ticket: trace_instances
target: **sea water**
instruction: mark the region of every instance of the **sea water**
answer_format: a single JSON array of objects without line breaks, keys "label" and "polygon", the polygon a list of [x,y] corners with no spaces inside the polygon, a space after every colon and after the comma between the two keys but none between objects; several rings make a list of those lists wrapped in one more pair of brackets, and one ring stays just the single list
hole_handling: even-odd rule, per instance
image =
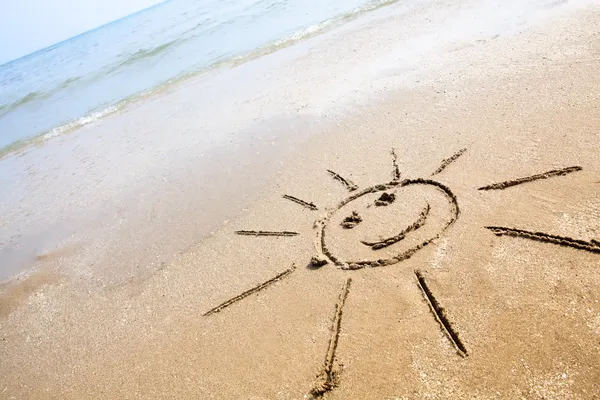
[{"label": "sea water", "polygon": [[0,66],[0,154],[34,141],[45,139],[68,132],[117,111],[129,103],[172,84],[180,82],[191,76],[216,68],[225,68],[276,50],[308,37],[316,35],[366,12],[394,2],[388,0],[171,0]]}]

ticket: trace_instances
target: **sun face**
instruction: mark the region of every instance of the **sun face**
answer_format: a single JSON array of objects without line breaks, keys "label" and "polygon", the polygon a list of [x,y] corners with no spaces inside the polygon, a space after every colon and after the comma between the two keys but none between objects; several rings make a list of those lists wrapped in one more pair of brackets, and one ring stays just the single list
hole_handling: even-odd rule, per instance
[{"label": "sun face", "polygon": [[[388,266],[407,259],[442,235],[458,219],[459,209],[457,199],[448,187],[436,181],[427,179],[406,179],[369,187],[345,199],[315,223],[318,231],[317,247],[319,254],[313,263],[321,264],[328,259],[343,269],[353,270],[369,267]],[[369,259],[359,259],[352,257],[353,249],[366,246],[373,251],[373,257]],[[399,211],[413,211],[414,218],[409,217],[407,224],[399,224],[392,219]],[[374,237],[373,233],[382,218],[393,231]],[[344,236],[357,236],[346,234],[351,230],[363,236],[363,240],[340,240]],[[380,218],[369,218],[360,215],[383,214]],[[420,211],[414,209],[414,204],[422,204]],[[416,198],[416,202],[402,201],[406,198],[411,200]],[[437,204],[433,209],[431,204]],[[375,224],[368,222],[374,220]],[[355,209],[361,209],[360,213]]]},{"label": "sun face", "polygon": [[[450,157],[442,161],[438,169],[428,177],[403,179],[400,172],[395,151],[391,152],[393,165],[391,181],[360,190],[356,184],[332,170],[326,170],[333,178],[348,189],[350,195],[325,211],[314,223],[315,237],[315,254],[310,263],[311,268],[324,268],[327,264],[346,271],[353,271],[366,268],[391,266],[407,260],[417,252],[449,233],[451,226],[456,223],[460,215],[459,201],[450,188],[434,178],[463,155],[467,149],[461,149]],[[311,393],[314,398],[318,398],[335,387],[338,381],[338,373],[335,367],[335,355],[342,324],[342,311],[349,292],[352,279],[346,275],[335,308],[325,360]],[[467,347],[452,325],[450,316],[429,288],[425,273],[415,270],[415,283],[443,333],[454,347],[459,356],[464,357],[468,355]],[[587,241],[549,234],[508,227],[491,226],[486,228],[498,236],[508,236],[539,241],[600,254],[600,242],[596,240]],[[477,189],[484,191],[505,189],[533,181],[561,176],[580,171],[581,167],[575,166],[488,185]],[[206,312],[205,317],[218,312],[254,294],[287,277],[295,271],[297,267],[293,266],[274,277],[226,301]],[[293,231],[239,230],[235,234],[251,236],[274,236],[291,237],[299,234]],[[321,211],[314,203],[284,193],[283,198],[315,212]],[[365,248],[370,256],[365,256]]]}]

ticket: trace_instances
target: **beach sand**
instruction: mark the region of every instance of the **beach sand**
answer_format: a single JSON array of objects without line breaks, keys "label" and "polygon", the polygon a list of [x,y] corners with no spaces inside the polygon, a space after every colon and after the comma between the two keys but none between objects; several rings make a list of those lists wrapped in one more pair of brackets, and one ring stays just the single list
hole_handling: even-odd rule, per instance
[{"label": "beach sand", "polygon": [[[231,152],[223,140],[202,164],[188,164],[188,155],[202,150],[194,147],[178,160],[170,149],[152,156],[174,161],[164,184],[142,179],[152,194],[127,204],[115,185],[107,195],[100,182],[94,198],[80,201],[95,212],[86,229],[65,223],[68,240],[45,251],[31,248],[35,271],[4,284],[0,306],[0,398],[31,399],[137,398],[250,399],[302,399],[317,386],[332,342],[337,344],[331,366],[337,382],[324,399],[600,399],[600,256],[591,240],[600,240],[600,8],[590,2],[555,2],[521,20],[499,16],[488,32],[437,39],[449,27],[463,26],[486,10],[476,2],[445,2],[447,9],[434,9],[436,4],[409,13],[379,14],[272,57],[293,57],[291,75],[270,69],[247,89],[255,99],[231,117],[259,119],[242,125]],[[331,262],[319,268],[310,265],[318,230],[314,223],[355,192],[394,180],[393,148],[402,179],[433,179],[451,190],[461,211],[454,223],[445,228],[454,211],[445,194],[432,185],[389,187],[397,199],[385,208],[373,205],[381,193],[368,194],[334,212],[326,229],[327,248],[341,258],[361,261],[388,258],[440,233],[439,237],[404,261],[383,267],[345,270]],[[60,141],[80,146],[100,131],[140,119],[159,103],[174,102],[191,89],[180,88]],[[589,241],[591,250],[495,234],[485,226],[502,226]],[[360,243],[393,236],[416,220],[428,203],[431,209],[425,224],[401,242],[377,251]],[[582,170],[499,190],[477,190],[482,186],[573,166]],[[459,351],[441,324],[415,271],[420,273],[466,351]],[[203,315],[214,307],[286,271],[292,272],[261,290],[213,314]],[[283,237],[235,235],[238,230],[293,231],[299,235]],[[343,229],[338,222],[355,210],[364,218],[354,229]],[[359,186],[353,193],[327,172],[328,168]],[[429,23],[420,35],[400,39],[394,34]],[[37,149],[4,163],[35,162]],[[283,115],[272,101],[292,92]],[[467,150],[433,177],[441,163],[463,148]],[[315,204],[317,211],[283,198],[287,194]],[[265,100],[256,86],[276,87]],[[185,103],[163,122],[188,112]],[[344,104],[331,111],[324,105],[337,101],[344,96]],[[141,155],[143,138],[129,143]],[[153,149],[170,142],[165,132]],[[259,59],[244,72],[265,67]],[[277,115],[279,119],[264,119],[267,108]],[[160,164],[149,174],[161,180]],[[377,71],[366,61],[380,57]],[[114,166],[125,175],[138,170]],[[43,148],[58,151],[49,141]],[[458,14],[464,19],[447,25]],[[340,74],[355,69],[361,74]]]}]

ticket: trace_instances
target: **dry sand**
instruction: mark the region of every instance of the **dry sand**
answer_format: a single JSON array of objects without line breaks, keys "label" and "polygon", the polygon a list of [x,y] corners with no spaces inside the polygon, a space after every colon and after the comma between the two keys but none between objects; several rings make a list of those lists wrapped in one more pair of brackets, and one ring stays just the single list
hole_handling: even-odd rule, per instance
[{"label": "dry sand", "polygon": [[[344,115],[312,126],[313,134],[291,148],[276,176],[265,180],[259,196],[208,237],[163,263],[152,272],[105,285],[52,268],[53,262],[79,250],[67,247],[41,256],[42,268],[28,278],[5,285],[0,307],[0,398],[31,399],[137,398],[250,399],[298,399],[308,397],[328,356],[337,380],[325,399],[600,399],[600,253],[510,236],[496,236],[484,226],[506,226],[585,240],[600,239],[600,9],[596,4],[555,13],[544,22],[517,34],[463,42],[455,41],[430,63],[453,68],[432,68],[412,86],[387,92],[378,99],[347,108]],[[381,193],[366,194],[332,215],[325,230],[328,249],[344,259],[369,260],[388,258],[441,233],[439,237],[408,259],[389,266],[348,271],[330,263],[318,269],[310,266],[318,230],[314,223],[345,198],[365,188],[390,182],[395,176],[390,150],[394,147],[401,179],[434,179],[451,189],[461,210],[456,221],[443,230],[453,211],[446,195],[432,186],[389,187],[397,199],[385,208],[373,205]],[[418,269],[468,354],[462,358],[430,308],[415,274]],[[481,186],[571,166],[581,166],[583,170],[500,190],[480,191]],[[431,212],[422,228],[407,234],[406,240],[376,251],[360,243],[394,236],[416,220],[428,202]],[[211,315],[203,316],[209,309],[293,267],[297,267],[275,283]],[[295,231],[300,235],[285,237],[234,235],[235,230]],[[343,229],[338,223],[356,210],[364,220],[352,229]],[[360,187],[352,193],[326,171],[331,169]],[[468,150],[433,178],[441,162],[464,147]],[[388,71],[387,80],[411,80],[411,71]],[[281,197],[292,195],[318,206],[317,212]],[[336,307],[348,278],[352,279],[342,310]],[[241,185],[249,176],[238,176]]]}]

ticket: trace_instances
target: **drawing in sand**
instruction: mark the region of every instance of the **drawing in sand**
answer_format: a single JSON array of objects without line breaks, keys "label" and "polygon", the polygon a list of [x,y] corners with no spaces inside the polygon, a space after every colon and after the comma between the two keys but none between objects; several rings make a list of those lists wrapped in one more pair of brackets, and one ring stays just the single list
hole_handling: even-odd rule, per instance
[{"label": "drawing in sand", "polygon": [[[354,271],[363,269],[388,266],[407,260],[420,250],[431,244],[447,232],[460,216],[459,200],[449,187],[432,178],[443,172],[468,150],[462,149],[445,159],[429,178],[402,179],[395,150],[391,151],[393,164],[392,178],[390,182],[376,185],[360,190],[356,184],[334,171],[326,171],[352,194],[333,207],[327,208],[325,213],[315,221],[314,226],[316,233],[315,254],[310,263],[311,268],[320,268],[329,263],[344,271]],[[383,212],[399,201],[399,191],[410,191],[425,200],[414,220],[389,236],[376,239],[358,239],[359,244],[372,251],[373,257],[367,259],[350,255],[352,247],[339,245],[338,236],[346,234],[355,234],[368,218],[368,213]],[[339,374],[335,367],[335,354],[342,325],[343,308],[350,290],[351,278],[346,276],[335,308],[331,329],[331,334],[323,366],[310,393],[311,397],[318,398],[337,386]],[[426,272],[416,270],[415,283],[443,333],[460,356],[467,357],[469,353],[467,347],[452,324],[450,316],[432,291],[427,282]],[[600,254],[600,243],[594,240],[586,241],[544,233],[512,228],[491,226],[486,228],[499,236],[510,236],[565,246]],[[537,180],[562,176],[582,170],[575,166],[492,184],[479,188],[479,190],[501,190]],[[206,316],[219,312],[231,305],[291,275],[297,268],[293,267],[260,284],[226,301],[205,313]],[[279,232],[256,230],[239,230],[235,234],[258,236],[296,236],[296,232],[285,230]],[[312,211],[323,209],[311,202],[287,194],[282,197]],[[395,221],[388,218],[386,224],[395,226]]]}]

